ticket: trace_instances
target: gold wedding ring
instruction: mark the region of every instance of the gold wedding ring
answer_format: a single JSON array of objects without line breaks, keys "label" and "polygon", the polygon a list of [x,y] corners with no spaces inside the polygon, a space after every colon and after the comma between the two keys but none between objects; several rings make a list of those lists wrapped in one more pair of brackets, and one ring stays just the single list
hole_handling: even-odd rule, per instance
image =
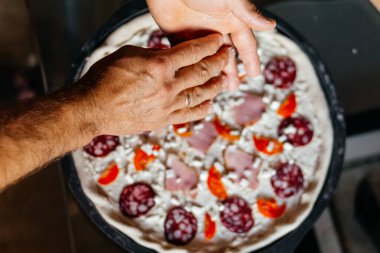
[{"label": "gold wedding ring", "polygon": [[187,108],[189,108],[191,103],[191,97],[189,93],[186,93],[185,100],[186,109]]}]

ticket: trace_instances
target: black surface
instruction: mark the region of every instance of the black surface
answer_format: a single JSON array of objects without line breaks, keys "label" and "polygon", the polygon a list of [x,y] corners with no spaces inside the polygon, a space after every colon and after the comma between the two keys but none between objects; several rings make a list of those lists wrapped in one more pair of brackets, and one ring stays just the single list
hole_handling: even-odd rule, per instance
[{"label": "black surface", "polygon": [[[352,135],[380,129],[380,107],[379,109],[375,109],[347,116],[346,117],[347,131],[347,135]],[[380,99],[380,93],[379,95],[379,101]]]},{"label": "black surface", "polygon": [[314,230],[310,230],[305,236],[298,246],[295,250],[294,253],[321,253],[318,244],[318,242],[315,235]]},{"label": "black surface", "polygon": [[380,252],[380,205],[379,198],[380,196],[376,196],[373,187],[367,177],[360,182],[360,183],[356,191],[354,207],[355,218],[362,227],[369,237],[379,252]]},{"label": "black surface", "polygon": [[[338,103],[333,85],[324,65],[319,59],[315,52],[302,37],[284,22],[277,18],[278,22],[278,29],[287,36],[297,43],[307,54],[315,67],[330,108],[330,114],[333,126],[334,134],[334,141],[333,152],[328,174],[327,179],[320,195],[311,213],[299,227],[274,243],[255,252],[266,253],[293,252],[294,250],[327,205],[336,186],[341,170],[343,159],[345,139],[345,126],[342,117],[342,111]],[[79,204],[91,219],[106,235],[128,251],[141,253],[153,251],[137,244],[127,236],[117,230],[104,221],[95,208],[93,204],[85,195],[81,187],[71,156],[68,156],[63,159],[63,172],[68,184]],[[101,44],[108,34],[124,23],[146,11],[145,1],[131,1],[118,11],[102,29],[90,40],[86,44],[82,49],[79,61],[74,64],[67,83],[70,84],[78,78],[84,64],[84,60],[95,48]]]}]

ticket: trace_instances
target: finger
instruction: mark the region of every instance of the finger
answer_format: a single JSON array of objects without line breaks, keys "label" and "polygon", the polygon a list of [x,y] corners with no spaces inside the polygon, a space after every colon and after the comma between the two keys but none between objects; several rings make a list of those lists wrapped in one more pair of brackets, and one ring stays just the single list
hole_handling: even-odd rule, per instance
[{"label": "finger", "polygon": [[169,115],[169,122],[171,122],[171,124],[178,124],[196,121],[205,118],[208,114],[212,112],[212,105],[210,101],[206,101],[201,104],[195,107],[178,110]]},{"label": "finger", "polygon": [[236,62],[236,58],[233,58],[224,69],[223,71],[227,77],[227,86],[226,86],[228,91],[234,91],[238,90],[238,89],[240,82],[238,74],[238,71]]},{"label": "finger", "polygon": [[212,34],[207,36],[200,38],[184,42],[164,51],[164,54],[170,58],[174,68],[179,69],[183,67],[189,66],[198,62],[204,58],[211,55],[215,54],[223,44],[222,35],[220,34]]},{"label": "finger", "polygon": [[[197,86],[183,91],[175,98],[175,102],[173,104],[172,111],[174,111],[188,107],[193,107],[198,105],[206,101],[211,100],[221,92],[223,88],[227,84],[227,80],[225,75],[221,75],[213,78],[203,85]],[[189,97],[189,105],[186,104],[187,96]]]},{"label": "finger", "polygon": [[274,28],[275,28],[276,24],[275,20],[266,17],[261,14],[261,13],[254,4],[247,0],[239,0],[239,3],[236,3],[236,0],[229,0],[229,4],[233,14],[243,22],[249,26],[251,28],[257,31],[261,31],[270,30]]},{"label": "finger", "polygon": [[[227,65],[224,69],[223,71],[227,78],[227,90],[232,91],[234,91],[238,89],[238,86],[240,82],[238,75],[238,71],[236,63],[236,51],[235,53],[235,57],[232,57]],[[224,40],[224,44],[233,46],[233,44],[229,34],[226,34],[223,36]]]},{"label": "finger", "polygon": [[260,74],[260,63],[259,58],[257,52],[257,43],[251,29],[247,28],[247,29],[236,32],[231,35],[232,40],[238,51],[239,55],[243,62],[247,72],[251,77],[255,77]]},{"label": "finger", "polygon": [[180,69],[176,74],[176,80],[174,89],[177,93],[177,94],[184,90],[203,84],[213,77],[218,76],[228,63],[230,58],[234,57],[234,51],[229,47],[222,47],[217,53],[211,56],[205,58],[199,62],[193,65]]}]

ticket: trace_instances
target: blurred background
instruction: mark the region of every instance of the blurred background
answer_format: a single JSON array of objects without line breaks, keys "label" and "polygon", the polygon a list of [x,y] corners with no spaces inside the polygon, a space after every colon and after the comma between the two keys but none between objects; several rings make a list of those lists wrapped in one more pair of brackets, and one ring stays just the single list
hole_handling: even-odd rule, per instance
[{"label": "blurred background", "polygon": [[[274,13],[292,25],[315,49],[330,71],[335,84],[339,99],[344,107],[347,125],[347,147],[342,175],[336,192],[331,203],[299,246],[296,252],[321,253],[373,253],[380,252],[380,0],[289,0],[285,1],[273,0],[256,0],[256,4]],[[121,0],[0,0],[0,106],[11,105],[19,100],[30,98],[38,94],[48,93],[63,86],[71,63],[78,57],[80,48],[106,21],[119,8],[128,1]],[[43,252],[68,253],[123,252],[119,247],[101,233],[90,221],[78,207],[63,181],[60,164],[56,162],[38,172],[0,194],[0,253]]]}]

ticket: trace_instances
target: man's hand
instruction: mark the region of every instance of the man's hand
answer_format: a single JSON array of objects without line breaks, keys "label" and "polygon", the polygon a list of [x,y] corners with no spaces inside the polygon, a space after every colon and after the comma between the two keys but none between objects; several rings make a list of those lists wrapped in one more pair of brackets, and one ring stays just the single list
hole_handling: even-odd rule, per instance
[{"label": "man's hand", "polygon": [[[223,90],[223,85],[227,83],[221,72],[233,55],[232,49],[226,46],[222,47],[223,42],[221,34],[214,34],[205,37],[185,42],[166,50],[145,49],[132,46],[126,46],[96,63],[84,77],[79,84],[88,86],[91,91],[84,101],[84,110],[94,110],[91,114],[96,116],[92,119],[99,128],[99,134],[126,135],[161,128],[169,124],[176,124],[198,120],[205,117],[212,110],[210,101]],[[187,95],[191,105],[186,106]]]},{"label": "man's hand", "polygon": [[[256,48],[256,41],[251,29],[258,31],[269,30],[275,28],[275,21],[262,16],[254,5],[248,0],[151,0],[147,0],[151,13],[158,24],[165,32],[177,34],[185,33],[190,30],[193,31],[203,30],[220,32],[225,35],[225,42],[231,45],[231,41],[237,49],[247,71],[250,76],[257,76],[260,72],[260,66]],[[226,67],[225,72],[228,76],[229,86],[232,89],[236,89],[239,82],[238,75],[235,62],[232,62]]]},{"label": "man's hand", "polygon": [[101,60],[91,67],[87,74],[74,85],[49,96],[35,99],[7,110],[2,109],[7,113],[0,113],[0,190],[48,162],[68,152],[86,145],[95,136],[103,134],[121,135],[138,133],[163,127],[167,125],[197,120],[206,116],[211,108],[210,100],[220,92],[225,81],[221,72],[233,55],[229,47],[222,47],[223,42],[221,34],[214,34],[203,38],[185,42],[167,50],[157,50],[126,46]]}]

